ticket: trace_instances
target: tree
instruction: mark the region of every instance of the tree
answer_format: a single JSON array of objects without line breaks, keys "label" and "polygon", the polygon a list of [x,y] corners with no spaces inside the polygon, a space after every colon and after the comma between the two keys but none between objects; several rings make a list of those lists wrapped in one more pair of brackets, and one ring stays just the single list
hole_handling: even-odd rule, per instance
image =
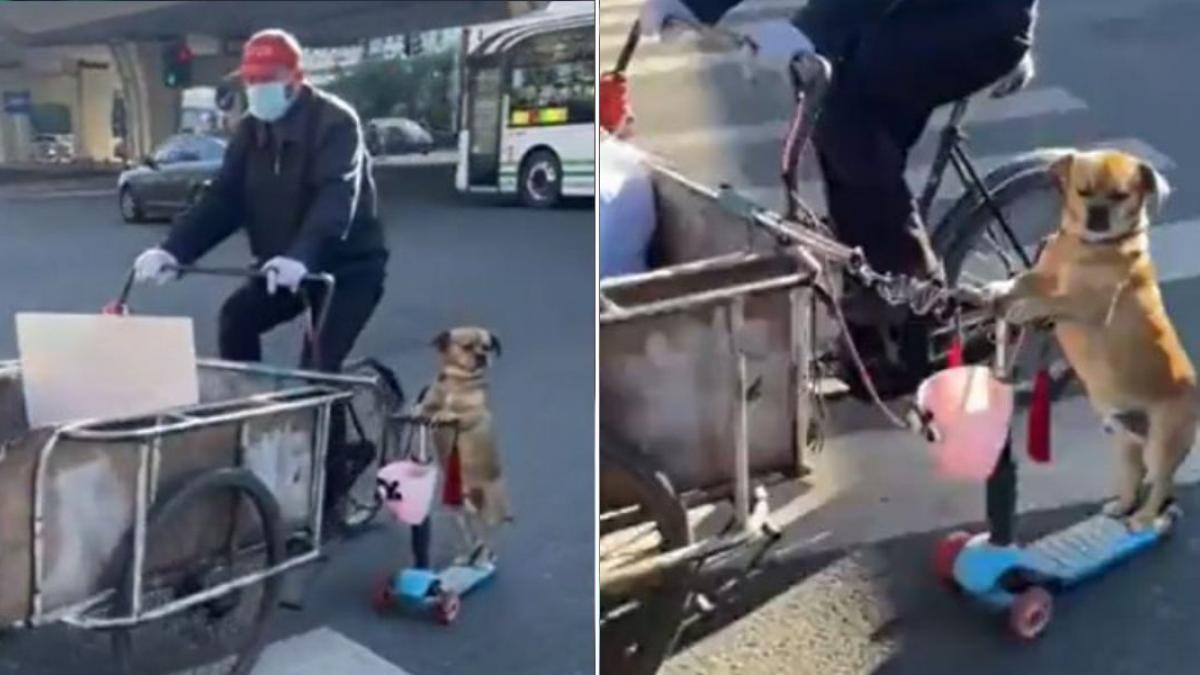
[{"label": "tree", "polygon": [[349,73],[330,84],[329,89],[352,104],[364,120],[381,117],[400,116],[418,119],[434,129],[449,130],[452,118],[452,104],[448,94],[453,76],[454,58],[453,52],[416,55],[410,58],[365,62],[360,64]]}]

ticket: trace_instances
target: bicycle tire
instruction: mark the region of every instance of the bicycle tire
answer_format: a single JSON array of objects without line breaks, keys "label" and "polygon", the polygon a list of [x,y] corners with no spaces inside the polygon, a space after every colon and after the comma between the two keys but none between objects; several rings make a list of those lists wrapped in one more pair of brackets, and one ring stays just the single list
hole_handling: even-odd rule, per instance
[{"label": "bicycle tire", "polygon": [[[249,469],[225,468],[201,473],[183,480],[172,490],[153,504],[147,516],[145,535],[147,539],[155,535],[156,530],[187,506],[201,499],[225,492],[247,497],[259,519],[266,548],[266,569],[282,562],[284,554],[281,517],[278,503],[265,485]],[[260,582],[263,588],[253,625],[244,636],[234,664],[226,675],[247,675],[255,665],[265,646],[265,628],[278,607],[282,576],[276,573]],[[133,632],[140,626],[133,627],[113,629],[111,637],[113,652],[120,672],[130,675],[150,675],[137,666]],[[123,553],[124,564],[114,609],[119,616],[131,614],[135,567],[133,560],[132,529],[119,552]]]},{"label": "bicycle tire", "polygon": [[[959,282],[968,256],[974,251],[990,225],[996,222],[994,214],[984,200],[973,191],[959,200],[939,223],[933,243],[936,252],[942,260],[948,284],[953,285]],[[1034,153],[998,168],[982,179],[996,207],[1003,212],[1035,194],[1057,193],[1057,183],[1049,168],[1056,154],[1048,153]],[[1058,374],[1052,373],[1050,393],[1052,399],[1060,398],[1075,377],[1067,363]],[[1053,233],[1059,222],[1055,220],[1036,241],[1021,241],[1028,246]],[[1051,348],[1050,362],[1065,362],[1055,343]]]}]

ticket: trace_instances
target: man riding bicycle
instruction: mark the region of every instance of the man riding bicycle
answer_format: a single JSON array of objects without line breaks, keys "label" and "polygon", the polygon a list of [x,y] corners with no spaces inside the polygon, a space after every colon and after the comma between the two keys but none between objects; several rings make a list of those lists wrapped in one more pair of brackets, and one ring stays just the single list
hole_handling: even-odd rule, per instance
[{"label": "man riding bicycle", "polygon": [[[349,104],[307,82],[301,67],[301,47],[293,35],[270,28],[250,36],[237,75],[245,84],[249,112],[234,131],[217,177],[193,209],[184,214],[160,244],[141,253],[134,265],[136,280],[163,282],[176,277],[175,267],[193,263],[241,229],[246,234],[251,253],[264,276],[247,281],[224,302],[218,318],[219,353],[222,359],[249,362],[262,360],[261,335],[301,315],[307,309],[329,303],[324,328],[306,344],[303,367],[337,373],[382,298],[389,254],[377,209],[375,183],[359,117]],[[332,415],[326,501],[333,502],[355,473],[345,465],[365,466],[370,458],[342,456],[358,447],[347,444],[346,409],[339,405]],[[306,280],[310,273],[330,273],[337,281],[332,299],[323,296],[319,286]]]},{"label": "man riding bicycle", "polygon": [[[904,175],[909,152],[921,136],[934,109],[970,95],[1004,78],[997,95],[1022,87],[1034,74],[1030,52],[1037,0],[810,0],[791,21],[763,21],[741,31],[757,45],[760,56],[791,58],[814,50],[833,65],[833,81],[823,102],[814,137],[832,223],[841,242],[860,248],[874,271],[921,277],[940,277],[942,273]],[[896,324],[879,303],[857,302],[848,311],[852,337],[865,357],[881,395],[909,392],[928,369],[928,326],[910,317]],[[638,22],[644,36],[659,37],[671,19],[713,25],[743,0],[645,0]]]}]

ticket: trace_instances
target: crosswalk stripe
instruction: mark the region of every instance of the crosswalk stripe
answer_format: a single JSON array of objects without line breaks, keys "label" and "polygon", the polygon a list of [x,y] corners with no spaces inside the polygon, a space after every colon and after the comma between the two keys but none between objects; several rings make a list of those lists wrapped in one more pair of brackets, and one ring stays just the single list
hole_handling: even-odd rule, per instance
[{"label": "crosswalk stripe", "polygon": [[[1168,172],[1175,167],[1175,162],[1152,145],[1138,138],[1114,138],[1080,146],[1083,148],[1105,148],[1124,151],[1145,160],[1162,172]],[[771,209],[780,209],[785,200],[780,182],[771,184],[734,185],[739,194],[755,203]],[[824,212],[824,195],[820,180],[806,180],[798,185],[798,191],[806,203],[819,214]],[[974,166],[981,177],[1019,156],[1024,155],[1026,151],[1019,153],[1009,153],[973,157]],[[912,190],[921,190],[928,178],[931,165],[916,165],[906,171],[904,176]],[[949,191],[959,191],[958,181],[951,169],[947,168],[947,177],[942,180],[942,189],[937,196],[945,197]],[[666,153],[662,153],[652,138],[647,143],[649,149],[663,157],[671,157]],[[728,149],[721,149],[722,153],[728,153]]]},{"label": "crosswalk stripe", "polygon": [[[322,627],[278,641],[268,646],[249,675],[331,675],[335,674],[372,675],[413,675],[379,656],[369,649],[328,627]],[[203,668],[178,672],[174,675],[195,675],[216,670],[216,663]]]},{"label": "crosswalk stripe", "polygon": [[1158,274],[1159,283],[1163,284],[1200,276],[1200,257],[1196,253],[1200,244],[1200,217],[1158,225],[1150,230],[1151,255]]},{"label": "crosswalk stripe", "polygon": [[[696,73],[726,65],[740,66],[744,57],[736,51],[722,50],[714,52],[693,52],[695,51],[646,53],[639,51],[630,62],[626,71],[627,75],[634,78],[674,74],[683,72]],[[616,63],[616,52],[609,54],[602,51],[600,55],[600,64]]]},{"label": "crosswalk stripe", "polygon": [[[1063,113],[1087,109],[1086,104],[1066,90],[1057,87],[1026,90],[1005,99],[980,98],[973,102],[968,114],[967,125],[997,123],[1011,120]],[[668,154],[680,148],[711,144],[746,144],[782,140],[786,133],[789,121],[780,119],[761,123],[692,129],[684,131],[650,134],[650,143],[661,153]],[[942,108],[936,112],[927,128],[927,135],[936,135],[948,119],[949,108]]]}]

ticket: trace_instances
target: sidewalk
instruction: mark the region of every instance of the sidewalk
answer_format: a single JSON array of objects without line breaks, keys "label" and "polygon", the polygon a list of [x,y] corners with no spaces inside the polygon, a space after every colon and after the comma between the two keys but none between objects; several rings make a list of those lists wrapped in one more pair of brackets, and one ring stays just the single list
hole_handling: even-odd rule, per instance
[{"label": "sidewalk", "polygon": [[[806,556],[984,520],[984,484],[946,481],[938,477],[925,442],[914,434],[890,428],[875,410],[857,402],[844,401],[831,408],[830,436],[823,451],[806,459],[812,472],[800,481],[778,485],[770,491],[772,522],[785,533],[776,552]],[[1116,458],[1113,443],[1085,398],[1076,396],[1055,403],[1052,425],[1052,462],[1046,465],[1030,463],[1025,446],[1026,410],[1019,410],[1013,426],[1014,450],[1018,464],[1018,512],[1023,513],[1103,501],[1112,495]],[[689,514],[701,520],[699,532],[724,525],[731,510],[727,503]],[[1200,482],[1200,452],[1192,452],[1177,476],[1181,486]]]},{"label": "sidewalk", "polygon": [[122,168],[118,165],[89,164],[85,165],[63,164],[59,165],[43,164],[28,164],[18,165],[0,165],[0,198],[24,197],[63,196],[75,194],[98,195],[107,192],[115,193],[117,178]]}]

